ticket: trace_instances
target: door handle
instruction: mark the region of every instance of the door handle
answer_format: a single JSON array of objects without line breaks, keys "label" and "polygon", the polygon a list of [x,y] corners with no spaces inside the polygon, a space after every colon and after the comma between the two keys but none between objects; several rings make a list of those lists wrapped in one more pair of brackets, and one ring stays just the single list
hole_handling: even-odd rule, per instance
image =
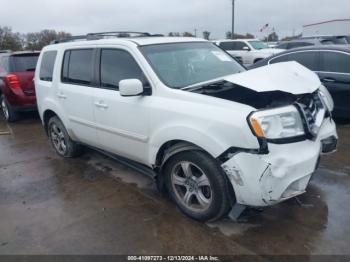
[{"label": "door handle", "polygon": [[107,109],[108,107],[108,105],[101,101],[100,102],[96,102],[94,103],[96,107],[101,108]]},{"label": "door handle", "polygon": [[326,82],[331,83],[336,82],[336,80],[332,78],[326,78],[322,79],[322,82]]},{"label": "door handle", "polygon": [[58,93],[57,96],[58,98],[65,99],[68,97],[62,93]]}]

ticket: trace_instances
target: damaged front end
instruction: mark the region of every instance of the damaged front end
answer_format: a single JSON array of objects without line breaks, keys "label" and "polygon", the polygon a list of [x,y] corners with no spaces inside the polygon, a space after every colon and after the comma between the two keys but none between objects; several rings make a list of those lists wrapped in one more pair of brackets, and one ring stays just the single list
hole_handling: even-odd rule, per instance
[{"label": "damaged front end", "polygon": [[[254,70],[230,77],[220,82],[213,83],[195,91],[207,95],[249,105],[257,109],[247,116],[247,122],[260,145],[260,149],[244,149],[232,147],[227,150],[218,158],[234,189],[237,204],[256,207],[269,206],[294,197],[304,193],[309,183],[311,177],[318,165],[321,154],[335,152],[338,139],[334,122],[331,116],[333,108],[333,101],[327,90],[321,84],[317,77],[310,71],[296,63],[288,63],[279,67],[277,65]],[[258,81],[260,75],[261,82]],[[273,81],[274,76],[277,80]]]}]

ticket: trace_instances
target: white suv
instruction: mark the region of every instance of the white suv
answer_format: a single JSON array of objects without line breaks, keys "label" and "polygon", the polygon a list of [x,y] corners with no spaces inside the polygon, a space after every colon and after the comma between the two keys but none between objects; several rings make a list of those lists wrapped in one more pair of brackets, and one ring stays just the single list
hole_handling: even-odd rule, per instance
[{"label": "white suv", "polygon": [[239,60],[244,66],[249,66],[272,55],[273,55],[286,50],[280,49],[270,48],[267,43],[265,43],[257,39],[237,39],[235,40],[222,40],[214,41],[217,45]]},{"label": "white suv", "polygon": [[53,44],[44,48],[39,58],[35,78],[35,83],[39,112],[46,131],[57,153],[63,157],[74,157],[79,155],[83,146],[89,146],[118,159],[154,177],[160,190],[166,189],[181,211],[195,219],[204,221],[217,219],[228,213],[233,219],[247,206],[260,207],[272,205],[304,193],[311,177],[317,166],[320,154],[332,152],[336,149],[337,137],[335,125],[331,117],[333,106],[332,98],[314,73],[294,62],[277,64],[247,71],[227,54],[214,44],[201,39],[154,37],[143,35],[125,38],[118,37],[118,33],[102,34],[89,34],[85,40],[74,40]]}]

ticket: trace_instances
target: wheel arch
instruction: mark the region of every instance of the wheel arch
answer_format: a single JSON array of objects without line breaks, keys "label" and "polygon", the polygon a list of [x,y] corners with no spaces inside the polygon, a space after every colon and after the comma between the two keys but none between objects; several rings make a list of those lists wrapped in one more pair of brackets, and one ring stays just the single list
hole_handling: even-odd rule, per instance
[{"label": "wheel arch", "polygon": [[43,119],[42,119],[44,127],[46,134],[48,134],[48,125],[49,121],[52,117],[56,117],[55,116],[59,118],[59,117],[53,110],[49,109],[48,109],[44,111],[43,115]]},{"label": "wheel arch", "polygon": [[[155,169],[158,173],[157,178],[157,186],[160,192],[166,192],[165,182],[163,174],[163,168],[168,161],[173,157],[178,154],[188,151],[198,150],[203,152],[214,159],[217,160],[217,159],[204,149],[197,145],[187,141],[181,140],[171,140],[164,143],[160,148],[157,153]],[[227,187],[229,200],[232,205],[236,202],[236,197],[234,188],[232,184],[227,176],[224,172],[224,169],[222,171],[227,182]],[[221,162],[217,161],[219,167]]]}]

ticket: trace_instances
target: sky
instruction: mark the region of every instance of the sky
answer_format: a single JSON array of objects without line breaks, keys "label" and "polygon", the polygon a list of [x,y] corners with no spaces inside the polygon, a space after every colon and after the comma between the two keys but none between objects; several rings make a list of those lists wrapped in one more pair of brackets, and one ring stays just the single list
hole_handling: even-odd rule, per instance
[{"label": "sky", "polygon": [[[231,30],[231,20],[232,0],[32,0],[28,1],[22,0],[1,0],[1,6],[7,8],[0,8],[0,26],[9,26],[16,32],[24,33],[49,29],[68,31],[75,35],[92,32],[111,31],[146,31],[151,33],[186,32],[192,32],[196,29],[200,37],[203,30],[211,32],[211,38],[223,38],[226,31]],[[281,37],[301,33],[303,25],[328,20],[350,18],[350,0],[236,0],[236,25],[235,32],[240,33],[251,33],[260,38],[272,32],[273,28]],[[267,23],[271,26],[263,33],[258,32]]]}]

